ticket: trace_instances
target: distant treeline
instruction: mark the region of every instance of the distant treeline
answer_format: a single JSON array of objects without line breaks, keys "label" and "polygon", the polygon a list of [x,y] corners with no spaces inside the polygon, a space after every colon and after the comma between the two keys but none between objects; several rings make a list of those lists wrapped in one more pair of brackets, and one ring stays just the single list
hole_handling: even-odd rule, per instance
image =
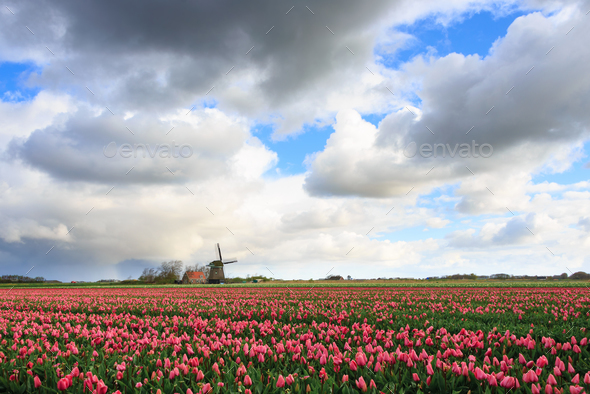
[{"label": "distant treeline", "polygon": [[33,278],[27,276],[17,275],[3,275],[0,279],[0,283],[9,283],[13,282],[20,283],[43,282],[45,282],[45,278],[41,277],[37,277]]},{"label": "distant treeline", "polygon": [[[195,271],[204,273],[206,279],[209,273],[209,267],[197,264],[193,266],[184,266],[181,260],[172,260],[174,261],[164,262],[157,268],[145,268],[138,280],[129,279],[119,282],[122,284],[137,284],[141,283],[152,284],[169,284],[178,283],[182,278],[185,272]],[[496,274],[488,276],[480,276],[473,274],[458,274],[435,277],[428,277],[427,280],[486,280],[490,279],[503,280],[590,280],[590,274],[582,271],[578,271],[570,275],[563,273],[561,275],[547,276],[512,275],[506,274]],[[2,275],[0,278],[0,283],[25,283],[60,282],[55,280],[47,280],[42,277],[31,277],[20,275]],[[244,278],[240,277],[226,278],[225,283],[240,283],[256,281],[261,283],[272,280],[262,275],[248,276]],[[409,277],[407,278],[377,278],[380,280],[417,280]],[[341,276],[335,276],[327,278],[329,280],[344,279]],[[353,280],[350,276],[346,279]]]},{"label": "distant treeline", "polygon": [[563,280],[567,279],[576,280],[590,280],[590,274],[582,271],[578,271],[568,276],[567,272],[560,275],[548,276],[534,275],[536,276],[522,275],[496,274],[488,276],[480,276],[473,274],[457,274],[438,277],[432,277],[426,278],[432,280],[438,279],[447,280],[447,279],[454,280],[462,280],[466,279],[473,280],[483,279],[520,280]]},{"label": "distant treeline", "polygon": [[152,284],[170,284],[182,280],[185,272],[203,272],[207,278],[208,277],[209,267],[202,265],[196,264],[193,266],[184,267],[183,261],[178,260],[175,260],[167,262],[162,262],[159,268],[145,268],[142,273],[142,274],[138,279],[140,282]]}]

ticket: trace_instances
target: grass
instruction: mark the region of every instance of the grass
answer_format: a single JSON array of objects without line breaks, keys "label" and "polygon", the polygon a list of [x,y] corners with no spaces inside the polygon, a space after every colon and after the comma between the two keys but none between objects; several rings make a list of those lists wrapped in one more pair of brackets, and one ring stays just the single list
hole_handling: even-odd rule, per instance
[{"label": "grass", "polygon": [[590,289],[590,281],[580,280],[539,280],[535,281],[513,280],[415,280],[401,280],[329,281],[275,281],[259,283],[247,283],[216,285],[186,285],[164,284],[160,285],[148,284],[86,283],[50,283],[1,283],[0,288],[10,289],[41,288],[183,288],[187,287],[216,288],[269,288],[284,287],[295,288],[302,287],[306,288],[337,287],[371,288],[376,287],[416,287],[420,288],[437,287],[474,287],[479,288],[494,287],[521,288],[532,287],[585,287]]}]

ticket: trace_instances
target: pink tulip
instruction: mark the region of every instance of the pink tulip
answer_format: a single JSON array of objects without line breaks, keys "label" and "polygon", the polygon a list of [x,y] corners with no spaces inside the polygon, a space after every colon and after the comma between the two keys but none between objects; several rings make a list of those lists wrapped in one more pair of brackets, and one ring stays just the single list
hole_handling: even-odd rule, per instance
[{"label": "pink tulip", "polygon": [[68,388],[70,384],[70,382],[67,378],[63,378],[59,380],[57,384],[57,389],[61,391],[66,391]]},{"label": "pink tulip", "polygon": [[532,393],[533,394],[540,394],[540,384],[535,385],[534,383],[531,387]]},{"label": "pink tulip", "polygon": [[286,377],[286,381],[287,385],[292,385],[294,383],[294,379],[292,375],[290,374]]},{"label": "pink tulip", "polygon": [[526,383],[533,383],[538,381],[538,377],[537,375],[533,370],[529,370],[527,373],[523,374],[523,381]]},{"label": "pink tulip", "polygon": [[366,392],[368,389],[366,384],[362,376],[357,380],[356,381],[356,385],[361,391]]},{"label": "pink tulip", "polygon": [[285,386],[285,380],[282,375],[279,375],[276,386],[277,387],[281,388]]},{"label": "pink tulip", "polygon": [[583,387],[579,386],[570,386],[569,388],[570,394],[579,394],[583,391]]},{"label": "pink tulip", "polygon": [[357,365],[362,367],[363,366],[367,364],[367,358],[365,354],[361,352],[358,352],[356,355],[355,360]]},{"label": "pink tulip", "polygon": [[572,378],[571,382],[577,385],[579,383],[580,379],[579,374],[577,374]]},{"label": "pink tulip", "polygon": [[506,377],[500,382],[500,386],[508,389],[512,389],[512,388],[516,387],[515,377]]},{"label": "pink tulip", "polygon": [[35,388],[39,388],[42,384],[41,385],[41,381],[38,376],[35,376],[34,381],[34,386]]},{"label": "pink tulip", "polygon": [[252,384],[252,381],[250,377],[248,376],[250,375],[245,375],[244,380],[244,385],[249,386],[253,385]]},{"label": "pink tulip", "polygon": [[552,386],[558,385],[557,384],[557,382],[553,374],[550,374],[547,380],[547,383]]},{"label": "pink tulip", "polygon": [[537,367],[542,368],[547,365],[549,364],[549,363],[545,355],[544,355],[540,357],[539,357],[536,363]]},{"label": "pink tulip", "polygon": [[491,375],[488,375],[488,382],[490,386],[496,387],[498,385],[495,376]]},{"label": "pink tulip", "polygon": [[433,375],[434,373],[432,366],[429,362],[426,367],[427,373],[429,375]]},{"label": "pink tulip", "polygon": [[486,374],[478,367],[476,367],[474,373],[477,380],[482,380],[486,378]]},{"label": "pink tulip", "polygon": [[545,394],[553,394],[553,389],[551,385],[549,384],[548,383],[545,387]]}]

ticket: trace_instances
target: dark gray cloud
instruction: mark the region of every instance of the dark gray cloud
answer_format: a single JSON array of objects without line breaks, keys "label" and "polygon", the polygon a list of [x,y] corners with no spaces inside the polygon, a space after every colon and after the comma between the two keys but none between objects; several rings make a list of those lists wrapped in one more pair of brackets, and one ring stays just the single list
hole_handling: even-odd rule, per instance
[{"label": "dark gray cloud", "polygon": [[[186,107],[203,97],[212,86],[217,86],[212,96],[228,98],[221,103],[229,109],[248,110],[238,97],[221,88],[236,74],[248,80],[245,93],[256,96],[259,103],[252,111],[274,113],[306,98],[310,93],[328,95],[329,91],[320,92],[317,88],[330,89],[351,69],[362,70],[365,62],[371,56],[374,32],[369,32],[404,2],[379,0],[368,5],[351,0],[336,3],[324,1],[310,5],[313,15],[303,2],[285,3],[264,1],[242,2],[231,1],[207,2],[165,1],[80,3],[75,1],[20,2],[11,6],[16,15],[6,19],[7,27],[0,32],[0,40],[11,47],[0,53],[3,58],[25,60],[32,57],[45,65],[40,75],[33,77],[32,82],[56,89],[73,89],[93,100],[110,106],[118,113],[125,111],[153,111],[161,113],[174,109]],[[35,31],[35,36],[28,37],[18,31],[26,25]],[[84,89],[88,85],[97,96],[90,96]],[[354,56],[346,49],[346,45],[355,52]],[[45,49],[46,44],[56,56]],[[75,75],[68,73],[66,65]],[[232,66],[232,73],[225,77]]]},{"label": "dark gray cloud", "polygon": [[[174,123],[155,120],[148,116],[140,115],[124,123],[106,111],[98,117],[83,108],[63,123],[34,131],[29,137],[12,140],[3,156],[5,160],[19,160],[36,169],[46,172],[55,178],[62,180],[120,184],[184,183],[188,180],[199,181],[213,177],[231,177],[230,158],[239,153],[249,136],[245,127],[230,120],[218,112],[198,112],[199,124],[176,121],[173,131],[166,135]],[[124,143],[129,145],[125,151],[121,150]],[[133,167],[132,173],[126,173]]]},{"label": "dark gray cloud", "polygon": [[[406,65],[407,75],[413,75],[419,83],[420,110],[414,109],[415,115],[403,107],[390,114],[381,122],[371,148],[360,142],[355,149],[354,142],[365,138],[366,132],[357,118],[343,117],[342,124],[333,135],[333,144],[329,141],[326,149],[315,156],[305,186],[312,195],[351,195],[377,197],[401,195],[413,187],[425,191],[448,182],[458,182],[478,174],[502,179],[507,174],[537,171],[564,148],[585,141],[589,136],[590,83],[585,66],[590,60],[585,41],[590,25],[579,8],[566,23],[535,13],[519,18],[510,26],[507,36],[496,43],[486,58],[453,54],[440,58],[423,59],[418,58]],[[446,158],[405,157],[402,152],[413,141],[419,147],[423,144],[441,144],[456,147],[489,144],[494,148],[490,158],[474,157],[464,159],[446,154]],[[572,25],[576,25],[577,35],[565,35]],[[433,166],[437,170],[430,176],[425,176]],[[355,127],[358,133],[343,131]]]}]

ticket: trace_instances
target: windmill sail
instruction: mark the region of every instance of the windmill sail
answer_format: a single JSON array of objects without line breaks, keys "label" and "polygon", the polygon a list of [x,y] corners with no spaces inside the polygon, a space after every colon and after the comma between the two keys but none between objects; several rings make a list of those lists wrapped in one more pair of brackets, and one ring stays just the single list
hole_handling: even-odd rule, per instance
[{"label": "windmill sail", "polygon": [[216,257],[218,261],[222,261],[222,258],[219,243],[215,244],[215,251]]},{"label": "windmill sail", "polygon": [[227,258],[229,259],[224,259],[222,260],[223,264],[228,264],[235,263],[237,262],[237,258]]}]

